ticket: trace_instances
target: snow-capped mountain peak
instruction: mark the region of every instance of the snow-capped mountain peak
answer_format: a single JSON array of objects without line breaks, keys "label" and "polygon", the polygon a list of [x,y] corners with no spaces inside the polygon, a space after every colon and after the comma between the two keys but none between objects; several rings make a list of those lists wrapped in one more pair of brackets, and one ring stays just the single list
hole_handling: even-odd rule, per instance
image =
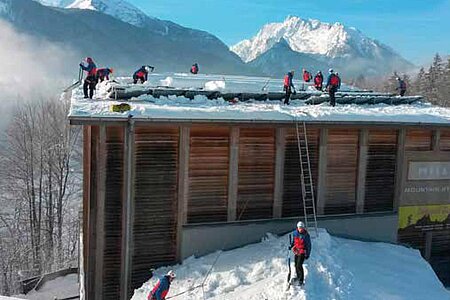
[{"label": "snow-capped mountain peak", "polygon": [[122,0],[75,0],[74,2],[66,7],[67,8],[85,9],[94,10],[110,15],[127,23],[137,26],[142,27],[146,20],[150,18],[149,16],[136,7],[132,5],[126,1]]},{"label": "snow-capped mountain peak", "polygon": [[271,23],[264,26],[255,37],[241,42],[231,47],[231,50],[240,56],[244,61],[248,62],[253,60],[271,48],[283,38],[287,41],[292,49],[297,52],[322,55],[332,58],[351,56],[370,56],[381,45],[375,41],[367,37],[353,27],[346,27],[340,23],[331,24],[312,19],[305,20],[295,16],[290,16],[280,23]]},{"label": "snow-capped mountain peak", "polygon": [[74,9],[93,10],[106,14],[129,24],[140,27],[144,27],[146,22],[150,19],[154,20],[145,13],[125,0],[34,0],[44,5],[57,7]]}]

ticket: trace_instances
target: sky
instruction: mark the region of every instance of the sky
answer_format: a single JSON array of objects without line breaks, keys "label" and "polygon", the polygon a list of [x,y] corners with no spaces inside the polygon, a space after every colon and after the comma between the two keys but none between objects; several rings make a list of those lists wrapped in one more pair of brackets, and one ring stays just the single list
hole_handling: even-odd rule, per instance
[{"label": "sky", "polygon": [[228,45],[232,45],[244,39],[253,37],[264,24],[283,21],[289,14],[306,19],[317,19],[321,21],[330,23],[339,22],[347,26],[356,27],[369,37],[376,39],[390,46],[406,58],[417,64],[428,62],[436,52],[443,54],[450,54],[450,0],[307,0],[127,0],[151,16],[172,21],[184,26],[207,31],[217,36]]}]

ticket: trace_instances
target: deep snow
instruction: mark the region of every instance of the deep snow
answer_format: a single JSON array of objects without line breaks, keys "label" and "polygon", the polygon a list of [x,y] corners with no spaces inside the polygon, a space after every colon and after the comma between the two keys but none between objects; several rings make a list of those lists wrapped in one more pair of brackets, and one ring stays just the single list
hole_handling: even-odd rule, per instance
[{"label": "deep snow", "polygon": [[[324,230],[320,230],[319,237],[312,240],[313,248],[311,257],[305,264],[306,273],[305,288],[293,287],[286,292],[288,236],[278,237],[269,234],[260,243],[221,253],[218,261],[204,286],[204,296],[201,288],[172,299],[194,300],[203,299],[275,300],[288,299],[294,300],[309,299],[418,299],[429,299],[440,300],[450,299],[450,294],[442,285],[427,262],[421,258],[419,251],[396,245],[381,243],[373,243],[344,239],[331,236]],[[212,263],[220,252],[203,257],[186,259],[181,265],[171,267],[177,275],[167,299],[194,286],[201,284]],[[134,292],[133,300],[144,300],[156,281],[155,277]],[[159,275],[165,274],[169,268],[165,267],[155,271]]]},{"label": "deep snow", "polygon": [[[384,104],[370,105],[338,105],[332,108],[327,102],[320,105],[308,105],[301,101],[292,101],[290,106],[283,105],[281,101],[231,103],[222,99],[210,100],[203,96],[196,96],[194,100],[182,97],[156,98],[146,95],[129,100],[131,111],[123,113],[110,112],[110,105],[116,102],[107,98],[110,83],[105,82],[98,85],[95,100],[84,99],[81,87],[73,90],[70,117],[104,117],[127,118],[130,113],[135,118],[151,119],[214,120],[266,121],[296,122],[301,121],[346,122],[376,122],[417,123],[450,124],[450,109],[439,107],[426,103],[393,106]],[[193,76],[186,74],[179,74],[161,75],[155,74],[143,85],[130,85],[131,78],[118,78],[119,83],[126,86],[128,90],[141,89],[146,87],[167,86],[174,88],[209,89],[215,89],[223,91],[232,91],[249,92],[260,91],[264,88],[268,91],[280,91],[282,86],[282,80],[266,78],[214,75]],[[296,82],[297,86],[301,86],[302,82]],[[351,90],[350,86],[344,89]]]}]

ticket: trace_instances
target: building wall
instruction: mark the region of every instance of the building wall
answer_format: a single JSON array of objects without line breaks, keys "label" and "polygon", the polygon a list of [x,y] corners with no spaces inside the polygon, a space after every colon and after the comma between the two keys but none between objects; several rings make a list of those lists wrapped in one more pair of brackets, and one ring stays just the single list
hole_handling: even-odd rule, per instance
[{"label": "building wall", "polygon": [[[190,255],[199,255],[223,248],[228,249],[259,241],[267,232],[286,233],[303,215],[302,192],[300,185],[300,167],[296,126],[265,124],[256,125],[244,124],[176,124],[136,123],[131,120],[126,126],[117,124],[102,124],[98,126],[84,126],[84,200],[83,245],[86,295],[88,299],[127,299],[135,289],[148,279],[148,269],[175,263]],[[439,161],[450,161],[450,130],[412,128],[332,126],[317,125],[307,127],[312,173],[319,224],[333,234],[360,239],[396,242],[398,226],[397,212],[402,205],[403,181],[407,175],[405,171],[410,153],[421,153],[433,158],[439,153]],[[440,258],[445,256],[437,253],[450,239],[440,231],[435,237],[429,252]],[[444,204],[450,204],[450,199],[444,199]],[[406,241],[409,245],[423,245]]]},{"label": "building wall", "polygon": [[[211,253],[219,249],[227,250],[258,242],[268,233],[276,234],[276,235],[288,233],[294,229],[298,219],[290,218],[288,219],[282,219],[248,222],[239,222],[218,224],[192,225],[184,226],[182,236],[183,241],[181,258],[184,259],[191,256],[200,256]],[[331,234],[343,237],[363,240],[395,243],[397,239],[398,216],[392,212],[389,214],[379,214],[359,216],[346,216],[321,218],[317,221],[320,228],[325,228]]]}]

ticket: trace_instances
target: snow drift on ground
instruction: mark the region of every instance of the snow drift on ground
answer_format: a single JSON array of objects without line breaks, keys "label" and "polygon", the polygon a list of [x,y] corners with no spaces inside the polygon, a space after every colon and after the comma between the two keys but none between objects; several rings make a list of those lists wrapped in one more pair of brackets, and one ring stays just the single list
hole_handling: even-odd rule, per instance
[{"label": "snow drift on ground", "polygon": [[[312,240],[313,248],[311,258],[305,263],[306,275],[304,290],[294,286],[286,292],[288,240],[288,236],[278,237],[269,234],[259,243],[230,251],[222,252],[214,268],[204,286],[204,294],[198,289],[171,299],[190,300],[206,299],[219,300],[223,299],[250,300],[269,300],[288,299],[292,300],[311,299],[410,299],[431,299],[438,300],[450,299],[450,294],[442,285],[427,262],[421,258],[419,251],[391,244],[362,242],[330,236],[325,230],[319,230],[319,237]],[[172,267],[177,276],[166,299],[200,284],[218,255],[218,252],[204,257],[187,259],[180,265]],[[158,279],[154,278],[135,291],[132,300],[144,300]],[[157,269],[156,275],[166,274],[169,267]]]}]

